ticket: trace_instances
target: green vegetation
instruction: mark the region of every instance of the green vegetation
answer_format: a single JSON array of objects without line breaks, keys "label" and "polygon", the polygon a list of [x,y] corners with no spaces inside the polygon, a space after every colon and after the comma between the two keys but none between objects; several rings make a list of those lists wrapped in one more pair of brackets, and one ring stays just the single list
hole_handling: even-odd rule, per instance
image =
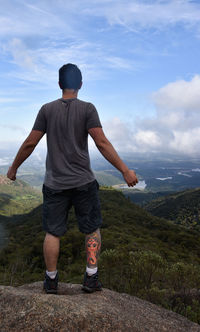
[{"label": "green vegetation", "polygon": [[133,203],[138,204],[141,206],[145,206],[148,203],[158,198],[160,199],[163,196],[165,196],[172,193],[171,191],[169,192],[165,192],[167,191],[162,192],[158,191],[159,192],[154,192],[144,189],[146,190],[138,190],[134,189],[132,190],[128,189],[123,189],[122,191],[125,196],[130,198],[130,199]]},{"label": "green vegetation", "polygon": [[[30,212],[33,208],[41,204],[42,200],[42,194],[38,191],[29,186],[28,184],[21,180],[11,181],[4,175],[0,175],[0,249],[6,245],[8,241],[8,230],[6,230],[6,226],[8,219],[7,217],[15,215],[14,221],[17,221],[18,215]],[[19,218],[20,220],[20,215]]]},{"label": "green vegetation", "polygon": [[200,231],[200,189],[196,187],[196,189],[175,193],[165,197],[161,197],[158,199],[152,201],[145,206],[145,209],[154,215],[160,217],[172,220],[177,224],[181,224],[183,226]]},{"label": "green vegetation", "polygon": [[[199,293],[200,283],[200,233],[194,230],[187,230],[183,227],[166,220],[154,217],[138,206],[130,202],[121,192],[108,188],[101,188],[100,193],[103,222],[102,231],[102,251],[99,264],[100,277],[104,286],[119,292],[126,292],[175,311],[200,324],[200,297]],[[44,235],[42,230],[41,205],[27,214],[5,217],[10,236],[8,245],[0,253],[0,284],[11,285],[18,285],[43,279],[45,267],[43,259],[42,246]],[[61,239],[61,248],[58,266],[60,277],[60,281],[81,283],[85,269],[85,261],[84,236],[78,230],[73,209],[69,216],[68,232]]]},{"label": "green vegetation", "polygon": [[[7,179],[5,175],[0,175],[0,212],[1,216],[10,216],[14,214],[19,214],[26,213],[30,211],[35,207],[42,203],[42,194],[38,191],[29,186],[26,182],[19,180],[13,182]],[[1,222],[1,217],[0,220]]]},{"label": "green vegetation", "polygon": [[30,173],[26,172],[20,173],[19,171],[18,178],[19,179],[26,182],[27,183],[31,186],[35,188],[36,189],[41,191],[42,186],[44,179],[44,170],[43,172],[39,173],[41,172]]},{"label": "green vegetation", "polygon": [[100,185],[112,186],[113,185],[119,184],[124,182],[124,181],[121,177],[117,177],[115,174],[111,174],[114,172],[108,170],[106,171],[94,171],[95,176]]}]

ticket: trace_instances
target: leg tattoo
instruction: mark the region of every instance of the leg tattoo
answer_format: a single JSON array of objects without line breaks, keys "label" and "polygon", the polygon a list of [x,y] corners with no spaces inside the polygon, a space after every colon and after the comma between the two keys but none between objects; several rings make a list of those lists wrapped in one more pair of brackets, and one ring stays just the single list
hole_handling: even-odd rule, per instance
[{"label": "leg tattoo", "polygon": [[96,231],[90,234],[86,235],[85,243],[86,245],[87,262],[87,266],[90,268],[94,268],[97,267],[97,263],[100,252],[101,246],[101,236],[100,231],[98,228]]}]

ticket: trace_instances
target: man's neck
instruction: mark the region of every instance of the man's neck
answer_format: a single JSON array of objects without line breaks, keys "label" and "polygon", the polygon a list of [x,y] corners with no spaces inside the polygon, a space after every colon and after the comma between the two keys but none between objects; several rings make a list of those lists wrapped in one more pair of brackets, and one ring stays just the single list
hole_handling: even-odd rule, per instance
[{"label": "man's neck", "polygon": [[63,91],[62,96],[63,99],[68,99],[77,98],[78,92],[79,91],[69,90],[67,91]]}]

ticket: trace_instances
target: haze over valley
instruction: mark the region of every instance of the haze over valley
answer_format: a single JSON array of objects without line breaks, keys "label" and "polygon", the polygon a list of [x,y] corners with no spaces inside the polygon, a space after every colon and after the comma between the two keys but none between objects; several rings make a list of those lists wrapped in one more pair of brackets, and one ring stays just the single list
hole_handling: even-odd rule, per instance
[{"label": "haze over valley", "polygon": [[[121,190],[129,195],[136,194],[140,191],[140,194],[149,193],[182,191],[181,190],[200,187],[200,158],[196,158],[182,157],[170,155],[158,155],[138,154],[134,155],[120,154],[121,158],[125,161],[129,168],[134,169],[139,179],[139,183],[134,187],[127,187],[120,172],[118,171],[100,155],[97,156],[91,153],[91,166],[100,185],[105,186],[111,186],[114,188]],[[28,183],[32,186],[40,190],[44,179],[45,167],[46,150],[36,149],[32,156],[18,169],[17,177]],[[16,152],[16,151],[13,147],[13,150],[0,150],[0,174],[6,174],[9,166],[12,162]]]}]

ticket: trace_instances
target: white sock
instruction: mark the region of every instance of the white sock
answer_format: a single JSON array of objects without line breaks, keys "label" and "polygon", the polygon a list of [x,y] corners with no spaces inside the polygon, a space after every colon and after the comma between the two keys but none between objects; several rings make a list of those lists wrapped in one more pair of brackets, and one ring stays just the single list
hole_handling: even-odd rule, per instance
[{"label": "white sock", "polygon": [[50,272],[46,270],[46,274],[52,279],[54,279],[57,273],[57,269],[56,271],[50,271]]},{"label": "white sock", "polygon": [[97,272],[98,268],[96,267],[97,268],[92,268],[86,267],[86,271],[89,276],[91,276]]}]

